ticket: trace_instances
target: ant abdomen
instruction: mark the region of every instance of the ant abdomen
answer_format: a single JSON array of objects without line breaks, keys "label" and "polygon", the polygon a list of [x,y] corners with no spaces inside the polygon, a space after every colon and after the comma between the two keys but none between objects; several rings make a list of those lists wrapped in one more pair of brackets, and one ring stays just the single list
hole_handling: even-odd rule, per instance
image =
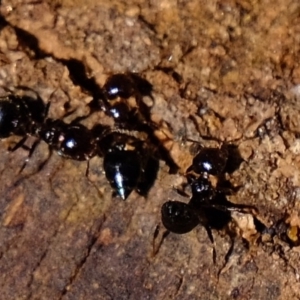
[{"label": "ant abdomen", "polygon": [[168,201],[163,204],[161,210],[162,222],[166,229],[172,232],[179,234],[183,234],[189,232],[197,226],[200,222],[197,214],[191,206],[186,203],[177,201]]},{"label": "ant abdomen", "polygon": [[19,96],[11,94],[4,97],[0,97],[0,138],[4,138],[8,137],[12,135],[24,136],[29,135],[33,135],[37,124],[42,124],[44,120],[45,116],[47,112],[47,106],[45,105],[40,97],[34,98],[30,96]]},{"label": "ant abdomen", "polygon": [[114,191],[119,196],[125,201],[134,188],[135,189],[138,184],[139,180],[141,176],[141,163],[135,151],[126,151],[117,149],[107,153],[104,157],[103,166],[106,176],[106,177]]},{"label": "ant abdomen", "polygon": [[31,119],[29,116],[29,112],[28,108],[25,103],[21,98],[10,95],[6,97],[0,98],[0,137],[3,138],[9,137],[11,135],[26,135],[29,130],[30,132]]},{"label": "ant abdomen", "polygon": [[0,102],[0,138],[4,138],[9,137],[9,136],[14,134],[19,135],[25,134],[26,130],[23,125],[24,125],[25,120],[26,116],[20,112],[22,111],[20,104],[11,101],[11,100],[7,98],[3,99],[3,97]]},{"label": "ant abdomen", "polygon": [[123,133],[115,132],[111,132],[99,139],[98,144],[99,152],[104,156],[103,165],[106,177],[110,184],[116,195],[120,196],[124,201],[133,190],[137,188],[143,176],[144,168],[147,162],[148,158],[146,151],[144,151],[144,143],[137,138]]}]

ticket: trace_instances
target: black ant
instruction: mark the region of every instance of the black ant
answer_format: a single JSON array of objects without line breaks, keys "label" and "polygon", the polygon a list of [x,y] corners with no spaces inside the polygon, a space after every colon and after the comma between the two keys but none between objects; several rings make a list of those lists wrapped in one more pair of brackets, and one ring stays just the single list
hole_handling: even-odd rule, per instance
[{"label": "black ant", "polygon": [[146,141],[126,133],[116,132],[111,132],[97,140],[100,153],[104,158],[103,161],[103,168],[110,184],[116,194],[125,200],[134,189],[141,195],[146,196],[150,188],[153,184],[158,170],[158,161],[152,153]]},{"label": "black ant", "polygon": [[216,176],[219,176],[223,174],[228,161],[229,155],[228,146],[225,144],[218,148],[211,148],[207,147],[201,148],[199,152],[194,156],[192,164],[187,170],[187,172],[193,171],[198,174],[208,174]]},{"label": "black ant", "polygon": [[231,212],[236,211],[246,213],[252,212],[252,207],[244,205],[238,205],[228,201],[225,194],[221,191],[215,189],[207,178],[200,176],[197,178],[193,177],[189,177],[192,193],[189,203],[187,203],[176,201],[169,201],[163,204],[161,211],[162,217],[162,222],[166,228],[171,232],[182,234],[190,231],[200,224],[204,226],[208,233],[210,239],[213,243],[211,229],[215,229],[219,230],[225,227],[231,219]]},{"label": "black ant", "polygon": [[[63,157],[75,160],[88,160],[96,155],[103,156],[103,167],[106,177],[110,184],[114,192],[113,194],[118,196],[125,200],[134,189],[139,193],[145,196],[153,183],[158,169],[158,161],[151,157],[148,149],[144,141],[131,135],[119,132],[115,132],[111,129],[102,125],[97,125],[90,130],[81,124],[67,124],[60,120],[47,119],[38,132],[38,136],[54,149]],[[148,166],[151,160],[151,168]]]},{"label": "black ant", "polygon": [[[170,167],[171,172],[179,169],[173,161],[154,133],[157,126],[152,123],[150,116],[150,109],[143,101],[143,96],[149,96],[153,101],[152,94],[152,85],[146,80],[135,73],[119,73],[113,75],[108,78],[103,87],[103,93],[106,100],[106,110],[110,116],[114,117],[116,130],[99,141],[99,146],[102,151],[104,158],[103,166],[108,180],[115,191],[124,200],[134,187],[139,194],[146,195],[149,188],[153,185],[158,169],[158,158],[165,160]],[[135,136],[136,133],[148,136],[143,139]],[[135,98],[135,103],[131,103],[130,98]],[[121,170],[124,175],[120,176]],[[119,133],[116,129],[120,129]]]},{"label": "black ant", "polygon": [[[220,175],[224,172],[228,157],[227,147],[219,148],[201,148],[193,159],[192,165],[187,169],[186,174],[187,181],[191,188],[192,196],[188,204],[183,202],[175,201],[169,201],[163,204],[161,209],[162,221],[168,231],[181,234],[189,232],[198,225],[201,224],[205,227],[212,242],[211,228],[220,227],[219,224],[213,224],[214,216],[218,210],[215,206],[221,204],[226,207],[228,204],[222,196],[223,194],[216,190],[212,185],[208,178],[208,175]],[[216,219],[217,221],[224,220],[224,225],[228,220],[228,214],[226,209],[221,209],[219,218]]]},{"label": "black ant", "polygon": [[[30,149],[29,158],[40,139],[44,141],[49,145],[50,153],[54,149],[60,155],[65,158],[82,161],[83,160],[88,160],[97,155],[104,156],[103,165],[106,176],[112,187],[115,194],[119,196],[124,200],[128,197],[132,190],[135,189],[142,195],[146,195],[153,183],[158,169],[158,161],[151,156],[146,142],[129,134],[115,132],[102,125],[97,125],[91,130],[81,124],[72,122],[68,124],[61,120],[57,119],[46,118],[49,105],[45,106],[43,102],[39,97],[38,100],[26,96],[20,97],[12,95],[6,97],[0,98],[0,137],[4,138],[13,135],[23,136],[22,140],[13,148],[15,150],[23,145],[28,136],[33,136],[38,138],[37,143]],[[21,169],[22,171],[26,164],[26,162]]]},{"label": "black ant", "polygon": [[[0,137],[5,138],[14,135],[20,136],[23,138],[10,150],[14,151],[24,144],[28,136],[33,136],[39,139],[30,150],[29,157],[40,140],[44,141],[49,145],[50,150],[55,149],[61,157],[77,160],[87,160],[96,155],[96,142],[90,131],[84,126],[80,124],[67,124],[60,120],[46,118],[49,107],[49,104],[45,105],[40,97],[35,98],[28,96],[18,96],[11,94],[7,96],[0,98]],[[21,169],[22,172],[26,162]]]},{"label": "black ant", "polygon": [[66,158],[78,160],[86,160],[92,157],[96,154],[96,149],[94,139],[90,131],[84,126],[80,124],[67,124],[61,120],[46,118],[50,103],[45,105],[42,99],[38,96],[35,98],[25,95],[21,96],[11,94],[0,98],[0,138],[5,138],[14,135],[23,137],[19,143],[14,148],[14,150],[23,145],[28,136],[34,136],[46,142],[51,147],[57,150],[58,154]]},{"label": "black ant", "polygon": [[105,99],[106,106],[105,109],[108,114],[109,115],[114,118],[117,127],[129,130],[147,131],[148,134],[153,134],[153,129],[158,127],[151,121],[150,108],[143,102],[143,97],[147,96],[154,101],[152,94],[152,85],[145,79],[134,73],[119,73],[113,75],[108,78],[103,87],[103,92]]},{"label": "black ant", "polygon": [[[231,213],[234,211],[254,215],[254,222],[261,227],[265,226],[255,218],[256,211],[254,207],[243,205],[235,204],[227,200],[226,194],[223,190],[213,186],[208,176],[210,175],[221,176],[225,172],[228,161],[228,149],[225,145],[220,148],[202,148],[195,156],[192,164],[187,170],[186,178],[191,189],[192,195],[188,203],[177,201],[168,201],[162,205],[161,212],[162,223],[167,230],[163,238],[170,232],[181,234],[187,233],[194,229],[196,226],[201,225],[206,229],[210,241],[214,243],[212,229],[220,230],[226,229],[232,240],[231,252],[233,248],[233,238],[236,234],[227,226],[232,219]],[[158,234],[156,231],[154,239]],[[214,261],[215,259],[215,248],[214,250]]]},{"label": "black ant", "polygon": [[[60,120],[47,119],[40,127],[37,132],[38,137],[45,141],[51,148],[56,150],[58,154],[65,158],[82,161],[85,160],[89,161],[93,157],[98,155],[103,157],[103,167],[106,177],[110,184],[114,192],[113,194],[118,196],[125,200],[135,188],[141,195],[146,195],[153,183],[158,169],[158,161],[151,157],[148,149],[144,141],[131,135],[119,132],[115,132],[111,129],[105,126],[99,124],[90,130],[81,124],[67,124]],[[151,171],[149,167],[149,161],[151,161]]]},{"label": "black ant", "polygon": [[25,136],[34,134],[37,124],[41,124],[47,114],[48,109],[40,97],[34,98],[30,96],[20,96],[11,94],[4,97],[0,97],[0,138],[6,138],[12,135]]},{"label": "black ant", "polygon": [[47,118],[44,123],[40,124],[35,133],[38,137],[44,141],[52,148],[56,150],[58,154],[65,158],[82,161],[91,159],[93,157],[97,154],[97,146],[96,139],[93,134],[88,128],[81,124],[68,124],[58,119],[53,119]]},{"label": "black ant", "polygon": [[[166,162],[170,168],[170,173],[177,172],[178,167],[174,162],[155,134],[155,130],[159,127],[151,121],[150,113],[150,109],[143,101],[143,97],[147,96],[154,101],[152,94],[152,85],[145,79],[134,73],[120,73],[112,75],[108,78],[103,87],[103,94],[106,100],[106,105],[105,109],[108,114],[114,118],[115,122],[115,127],[130,132],[144,132],[148,137],[145,143],[149,144],[151,148],[156,147],[159,154],[158,156]],[[135,99],[135,103],[133,105],[130,100],[131,96]]]},{"label": "black ant", "polygon": [[[89,160],[96,155],[103,156],[103,168],[107,178],[116,195],[125,200],[134,188],[140,195],[145,195],[153,184],[158,170],[158,159],[162,158],[170,167],[171,171],[175,172],[178,168],[169,155],[168,151],[164,148],[154,133],[155,125],[151,123],[149,107],[142,100],[143,95],[151,97],[152,85],[138,75],[133,73],[115,74],[109,77],[103,87],[102,98],[104,105],[104,110],[115,119],[115,125],[112,129],[102,125],[97,125],[90,130],[79,122],[83,117],[78,118],[69,124],[65,123],[64,120],[47,118],[49,107],[38,96],[36,101],[27,96],[19,97],[12,94],[0,100],[0,137],[4,138],[10,135],[19,135],[23,137],[13,150],[15,150],[24,144],[28,136],[35,136],[38,140],[31,148],[28,158],[31,156],[37,144],[42,140],[49,145],[50,153],[54,150],[64,158],[82,161]],[[92,114],[94,108],[99,108],[93,102],[90,106]],[[132,107],[131,97],[135,98],[135,103]],[[140,135],[147,135],[143,140]],[[21,169],[21,171],[25,168],[26,162]]]}]

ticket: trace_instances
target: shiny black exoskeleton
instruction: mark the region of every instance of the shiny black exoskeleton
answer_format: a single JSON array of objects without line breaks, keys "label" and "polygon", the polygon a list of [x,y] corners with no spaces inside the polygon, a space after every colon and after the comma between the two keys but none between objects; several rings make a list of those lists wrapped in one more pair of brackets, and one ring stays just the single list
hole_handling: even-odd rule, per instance
[{"label": "shiny black exoskeleton", "polygon": [[103,157],[103,169],[108,180],[113,190],[113,194],[120,197],[125,201],[130,194],[135,188],[141,195],[146,195],[148,191],[140,186],[146,181],[152,186],[154,179],[147,179],[148,174],[147,170],[148,160],[150,159],[144,142],[136,138],[129,135],[117,132],[111,132],[111,130],[101,125],[97,125],[91,130],[80,124],[67,124],[60,120],[47,119],[38,133],[39,137],[47,143],[51,148],[56,150],[58,154],[66,158],[77,160],[90,160],[94,155],[99,155]]},{"label": "shiny black exoskeleton", "polygon": [[222,176],[226,170],[226,166],[228,162],[228,149],[226,145],[219,148],[202,148],[193,159],[193,163],[187,170],[186,178],[191,190],[192,195],[188,203],[176,201],[169,201],[163,204],[161,210],[162,223],[168,231],[180,234],[186,233],[192,230],[198,225],[204,226],[212,243],[213,237],[211,231],[213,229],[219,230],[225,227],[231,220],[231,212],[236,211],[246,213],[253,212],[254,208],[249,206],[234,204],[227,200],[225,190],[219,188],[217,183],[217,187],[213,187],[208,175],[214,175],[218,178]]},{"label": "shiny black exoskeleton", "polygon": [[[125,201],[134,189],[142,195],[146,195],[155,178],[158,167],[158,162],[149,156],[147,145],[144,141],[124,133],[114,132],[104,126],[100,125],[95,126],[91,131],[81,124],[67,124],[60,120],[47,119],[38,132],[38,136],[48,144],[50,148],[56,150],[58,154],[66,158],[77,160],[90,160],[94,155],[99,155],[103,157],[103,167],[107,179],[112,187],[114,195],[120,196]],[[153,174],[153,167],[156,168]]]},{"label": "shiny black exoskeleton", "polygon": [[119,97],[124,99],[128,99],[132,96],[150,96],[152,89],[152,85],[146,80],[135,73],[129,73],[125,74],[123,73],[119,73],[113,75],[109,77],[103,87],[106,97],[110,100],[114,100]]},{"label": "shiny black exoskeleton", "polygon": [[117,74],[115,74],[109,77],[103,87],[106,96],[107,96],[108,100],[113,100],[117,98],[118,97],[122,98],[127,99],[135,94],[137,89],[134,81],[129,75],[121,73]]},{"label": "shiny black exoskeleton", "polygon": [[176,233],[186,233],[190,231],[199,224],[203,225],[206,229],[212,241],[211,228],[220,229],[226,225],[230,220],[230,210],[235,206],[227,200],[226,196],[212,185],[207,175],[212,175],[219,176],[224,172],[228,157],[227,147],[224,146],[220,148],[202,148],[196,155],[193,160],[192,164],[187,170],[186,177],[192,193],[189,203],[185,203],[177,201],[169,201],[163,204],[161,210],[162,222],[168,231]]},{"label": "shiny black exoskeleton", "polygon": [[[49,144],[50,154],[53,149],[60,155],[65,158],[82,161],[91,159],[95,155],[103,156],[103,167],[107,178],[116,194],[125,200],[134,188],[141,194],[145,196],[154,182],[158,168],[158,161],[149,154],[147,142],[130,134],[130,130],[125,130],[128,134],[117,132],[121,130],[117,128],[115,132],[106,126],[101,125],[97,125],[91,130],[76,121],[69,124],[62,120],[47,118],[47,114],[49,105],[44,105],[43,101],[38,97],[36,99],[26,96],[21,97],[13,95],[0,98],[0,139],[12,135],[20,135],[22,138],[13,149],[16,149],[23,145],[28,136],[33,136],[38,139],[29,152],[29,158],[32,154],[36,146],[41,140]],[[26,161],[21,169],[22,172],[26,164]],[[121,101],[118,105],[124,105]]]},{"label": "shiny black exoskeleton", "polygon": [[57,151],[62,157],[81,161],[84,160],[88,160],[97,154],[97,146],[96,139],[91,131],[82,124],[67,124],[61,120],[47,119],[36,131],[36,135],[44,141],[53,149]]},{"label": "shiny black exoskeleton", "polygon": [[[134,73],[118,73],[109,77],[103,87],[103,91],[107,105],[105,110],[113,117],[119,126],[129,129],[136,129],[136,127],[144,125],[150,121],[150,114],[149,109],[142,100],[143,96],[151,96],[152,86],[149,82],[138,75]],[[135,100],[135,104],[129,103],[128,99],[132,96]]]},{"label": "shiny black exoskeleton", "polygon": [[183,234],[189,232],[201,223],[197,214],[192,207],[191,207],[186,203],[178,201],[168,201],[163,204],[161,211],[162,222],[165,227],[168,231],[173,232],[179,234]]},{"label": "shiny black exoskeleton", "polygon": [[[109,147],[104,152],[104,167],[107,178],[115,191],[121,198],[126,199],[133,189],[144,196],[152,185],[156,175],[158,167],[158,160],[153,157],[155,156],[165,160],[172,170],[178,169],[177,165],[173,162],[168,153],[161,144],[154,133],[156,127],[151,120],[149,108],[142,100],[145,95],[151,98],[152,86],[149,82],[138,75],[134,73],[119,73],[109,77],[103,87],[103,92],[107,100],[107,104],[106,111],[114,118],[116,127],[128,133],[128,134],[113,133],[103,138],[100,142],[100,149],[105,143]],[[136,138],[129,132],[139,132],[147,135],[147,139],[142,141],[138,138]],[[149,147],[154,151],[159,153],[153,155],[149,155]]]},{"label": "shiny black exoskeleton", "polygon": [[211,183],[208,179],[208,178],[201,176],[195,176],[191,174],[186,175],[189,186],[190,184],[192,195],[193,195],[190,201],[190,203],[197,201],[198,202],[199,201],[204,203],[208,203],[214,199],[216,195],[217,191],[217,190],[213,188]]},{"label": "shiny black exoskeleton", "polygon": [[44,104],[41,98],[39,97],[34,98],[30,96],[17,96],[12,94],[5,97],[0,98],[0,138],[4,138],[13,135],[18,135],[24,137],[17,146],[21,146],[25,141],[27,136],[31,135],[45,141],[50,147],[58,152],[58,154],[66,158],[78,160],[87,160],[94,156],[97,152],[95,139],[90,131],[84,126],[80,124],[67,124],[61,120],[46,118],[47,112],[49,106]]},{"label": "shiny black exoskeleton", "polygon": [[[29,151],[28,159],[31,156],[35,148],[41,140],[45,141],[49,146],[50,150],[55,150],[61,157],[77,160],[88,160],[98,153],[96,139],[90,130],[81,124],[68,124],[61,120],[46,118],[48,113],[49,105],[45,105],[40,97],[34,93],[36,97],[26,95],[20,96],[11,94],[0,98],[0,138],[5,138],[13,135],[22,136],[21,140],[13,147],[9,149],[13,151],[24,145],[28,136],[35,136],[37,140]],[[25,161],[19,172],[25,168],[27,161]],[[31,91],[31,90],[25,87],[25,91]]]},{"label": "shiny black exoskeleton", "polygon": [[152,185],[155,177],[150,178],[148,173],[150,157],[145,143],[141,140],[127,134],[116,132],[111,132],[111,130],[99,124],[91,130],[80,124],[67,124],[60,120],[47,119],[37,131],[37,135],[50,146],[50,149],[56,150],[58,154],[66,158],[77,160],[90,160],[94,155],[99,155],[103,157],[103,167],[107,179],[112,187],[114,194],[126,200],[130,193],[135,189],[142,195],[146,195],[149,190],[142,188],[145,183]]},{"label": "shiny black exoskeleton", "polygon": [[183,234],[189,232],[193,229],[198,225],[204,226],[208,233],[209,237],[211,236],[211,229],[215,229],[219,230],[223,228],[228,224],[231,219],[231,214],[230,212],[234,207],[220,206],[216,204],[211,205],[203,204],[197,208],[192,205],[183,202],[177,201],[169,201],[164,203],[161,210],[162,216],[162,221],[167,230],[179,234]]},{"label": "shiny black exoskeleton", "polygon": [[51,150],[55,150],[60,155],[65,158],[82,161],[87,160],[98,154],[104,157],[103,162],[103,166],[107,178],[116,194],[125,200],[134,188],[142,194],[145,193],[142,184],[146,185],[148,160],[149,155],[146,151],[146,143],[135,137],[125,134],[114,132],[110,132],[105,126],[97,125],[97,130],[90,130],[82,124],[68,124],[61,120],[57,119],[45,118],[46,114],[45,106],[42,101],[39,106],[39,102],[27,97],[17,97],[13,95],[0,99],[0,137],[4,138],[14,134],[22,136],[25,138],[29,135],[34,136],[48,144]]},{"label": "shiny black exoskeleton", "polygon": [[133,136],[124,133],[116,132],[111,132],[99,140],[98,144],[100,152],[104,157],[103,163],[103,167],[107,178],[116,195],[120,196],[124,201],[134,189],[142,195],[146,195],[149,189],[152,185],[155,179],[158,168],[158,161],[151,156],[145,142]]},{"label": "shiny black exoskeleton", "polygon": [[36,124],[42,123],[47,113],[47,108],[39,97],[35,98],[28,96],[18,96],[12,94],[4,97],[0,97],[0,138],[4,138],[8,137],[12,135],[24,136],[34,134]]},{"label": "shiny black exoskeleton", "polygon": [[190,182],[192,193],[189,203],[187,203],[176,201],[169,201],[163,204],[161,211],[162,217],[162,221],[167,230],[176,233],[186,233],[190,231],[199,224],[205,227],[210,237],[211,237],[211,229],[221,229],[231,220],[230,211],[239,209],[237,205],[235,205],[228,201],[223,193],[213,188],[211,184],[207,179],[200,176],[201,177],[189,179]]},{"label": "shiny black exoskeleton", "polygon": [[[243,205],[234,204],[227,200],[226,195],[222,192],[215,189],[206,181],[208,179],[200,177],[192,181],[192,196],[188,204],[180,201],[168,201],[162,205],[161,214],[162,223],[167,230],[164,234],[161,243],[166,236],[171,232],[178,234],[184,234],[193,230],[196,226],[200,225],[204,227],[206,231],[210,241],[213,245],[213,261],[216,262],[216,250],[214,246],[214,240],[212,230],[224,230],[229,236],[231,241],[231,245],[225,258],[226,262],[234,247],[234,240],[236,233],[233,227],[229,226],[230,222],[233,220],[232,215],[232,211],[249,214],[252,214],[254,223],[257,231],[261,233],[266,230],[266,226],[259,221],[256,217],[256,211],[254,207]],[[154,255],[159,250],[154,248]],[[154,237],[158,235],[156,230]]]},{"label": "shiny black exoskeleton", "polygon": [[228,159],[228,155],[229,155],[227,146],[225,145],[224,145],[220,148],[202,148],[196,155],[193,159],[193,161],[192,165],[188,168],[187,172],[193,171],[198,174],[204,174],[202,173],[218,176],[224,172]]}]

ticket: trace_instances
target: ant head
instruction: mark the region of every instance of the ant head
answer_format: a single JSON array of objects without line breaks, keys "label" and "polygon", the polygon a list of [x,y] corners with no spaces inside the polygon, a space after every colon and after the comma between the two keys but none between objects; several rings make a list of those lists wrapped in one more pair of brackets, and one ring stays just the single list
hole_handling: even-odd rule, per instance
[{"label": "ant head", "polygon": [[120,73],[119,74],[115,74],[109,77],[103,87],[104,91],[105,94],[108,100],[113,100],[119,97],[125,99],[127,99],[133,95],[134,95],[135,91],[135,87],[134,83],[128,75]]},{"label": "ant head", "polygon": [[5,138],[17,132],[18,127],[20,124],[20,107],[17,103],[13,101],[11,97],[7,97],[3,98],[0,98],[0,138]]},{"label": "ant head", "polygon": [[202,148],[195,157],[194,156],[193,162],[191,167],[194,172],[198,174],[206,173],[212,175],[218,176],[224,173],[228,158],[228,151],[224,148]]},{"label": "ant head", "polygon": [[37,129],[37,133],[36,134],[50,146],[54,146],[58,145],[60,136],[62,131],[66,128],[67,125],[61,120],[59,120],[47,119],[43,125],[38,127]]}]

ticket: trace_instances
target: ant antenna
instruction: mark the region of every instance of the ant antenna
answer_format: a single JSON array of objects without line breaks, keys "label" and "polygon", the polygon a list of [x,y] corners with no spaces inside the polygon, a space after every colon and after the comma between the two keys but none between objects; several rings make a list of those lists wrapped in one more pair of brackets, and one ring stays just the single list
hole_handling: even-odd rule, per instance
[{"label": "ant antenna", "polygon": [[160,232],[160,225],[157,225],[154,232],[153,236],[152,247],[152,257],[155,257],[159,251],[165,239],[170,233],[170,231],[169,230],[165,230],[163,233],[161,238],[158,244],[156,246],[155,242],[158,237],[158,236]]}]

